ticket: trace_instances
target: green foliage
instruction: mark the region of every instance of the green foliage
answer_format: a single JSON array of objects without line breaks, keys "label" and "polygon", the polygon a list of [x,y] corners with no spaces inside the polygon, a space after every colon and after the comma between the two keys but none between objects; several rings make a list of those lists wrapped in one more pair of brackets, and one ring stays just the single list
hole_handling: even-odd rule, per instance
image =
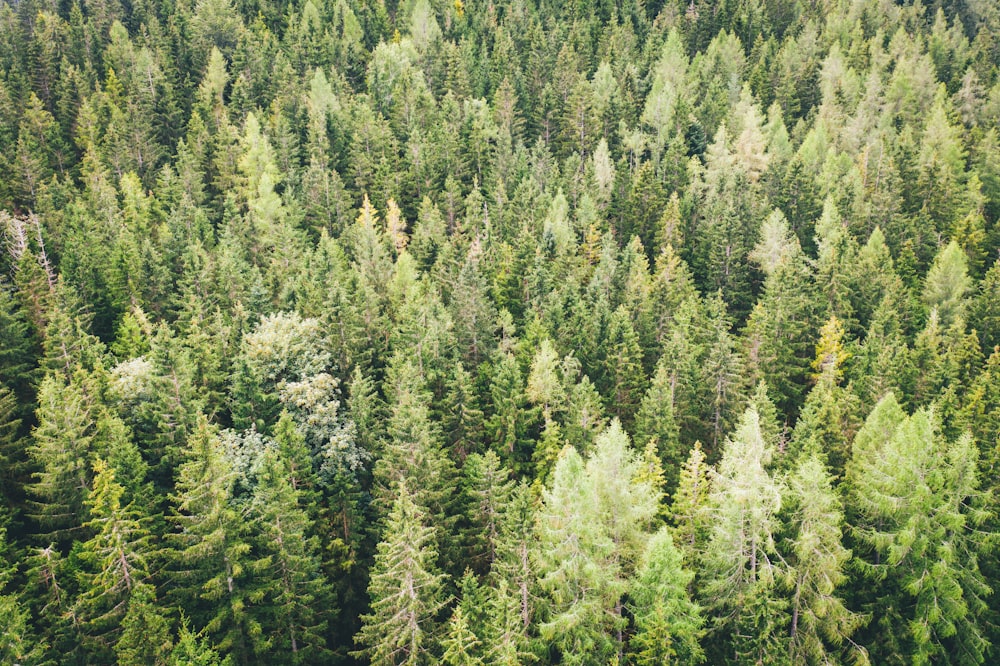
[{"label": "green foliage", "polygon": [[232,493],[236,472],[223,454],[220,440],[209,424],[202,418],[187,444],[184,461],[179,467],[175,499],[175,513],[171,518],[176,527],[173,547],[169,557],[179,583],[175,593],[186,607],[198,608],[198,600],[206,601],[203,612],[194,618],[209,636],[217,637],[218,648],[238,661],[248,660],[253,653],[263,651],[272,637],[263,635],[259,617],[254,611],[267,594],[262,575],[270,561],[253,552],[247,537],[251,527],[234,501]]},{"label": "green foliage", "polygon": [[660,664],[676,661],[687,663],[699,663],[705,658],[698,642],[703,621],[700,608],[688,598],[688,588],[694,575],[682,567],[682,555],[674,546],[669,531],[664,527],[649,539],[633,584],[631,610],[635,617],[636,635],[632,638],[631,649],[635,663],[645,665]]},{"label": "green foliage", "polygon": [[[1000,411],[1000,138],[1000,16],[988,0],[938,3],[662,0],[647,3],[289,0],[0,3],[0,496],[0,632],[3,663],[297,664],[302,663],[624,664],[629,663],[989,663],[1000,640],[996,549]],[[404,603],[400,583],[408,575],[427,584]]]},{"label": "green foliage", "polygon": [[438,572],[436,562],[435,529],[425,526],[426,514],[416,503],[405,484],[400,484],[388,518],[385,536],[378,546],[368,589],[371,600],[371,612],[361,617],[363,625],[354,640],[362,649],[356,655],[367,657],[372,664],[420,664],[427,660],[433,644],[436,614],[445,603],[442,586],[447,576]]},{"label": "green foliage", "polygon": [[968,435],[950,443],[942,436],[934,413],[923,409],[908,417],[896,406],[892,393],[881,401],[857,436],[853,465],[848,477],[850,503],[855,513],[851,531],[858,544],[858,569],[871,586],[865,595],[872,610],[886,598],[896,599],[889,612],[883,610],[869,628],[873,657],[888,664],[904,660],[916,663],[982,663],[988,645],[981,620],[985,607],[984,596],[990,592],[977,563],[984,542],[971,536],[990,514],[982,508],[976,468],[979,453]]}]

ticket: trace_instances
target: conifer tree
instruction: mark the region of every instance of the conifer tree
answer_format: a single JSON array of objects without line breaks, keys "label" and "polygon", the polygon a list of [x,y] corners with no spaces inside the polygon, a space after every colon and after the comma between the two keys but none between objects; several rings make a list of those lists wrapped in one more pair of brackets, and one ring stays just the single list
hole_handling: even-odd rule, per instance
[{"label": "conifer tree", "polygon": [[308,663],[328,656],[324,634],[330,611],[330,592],[321,572],[318,554],[318,538],[312,533],[306,489],[295,486],[295,475],[281,452],[267,451],[264,456],[252,502],[259,552],[264,553],[266,569],[260,573],[267,589],[264,604],[268,606],[268,613],[260,619],[261,627],[272,636],[269,654],[280,661],[290,663]]},{"label": "conifer tree", "polygon": [[488,431],[497,447],[513,465],[516,471],[524,453],[523,449],[529,426],[535,419],[532,411],[525,408],[525,380],[516,360],[513,355],[505,354],[495,363],[490,389],[494,411],[488,421]]},{"label": "conifer tree", "polygon": [[452,546],[455,536],[452,531],[457,516],[456,499],[453,493],[458,477],[454,463],[446,454],[442,445],[439,425],[430,418],[431,395],[426,389],[416,366],[410,361],[397,356],[397,365],[393,367],[394,375],[390,377],[392,392],[388,432],[389,438],[383,456],[375,463],[374,474],[379,498],[386,507],[392,502],[396,485],[411,478],[424,480],[408,493],[441,532],[439,544],[441,554],[449,564],[459,562],[458,554]]},{"label": "conifer tree", "polygon": [[842,344],[843,330],[837,317],[832,317],[822,329],[813,366],[819,372],[816,383],[808,395],[783,458],[791,465],[795,464],[795,458],[803,452],[819,454],[836,473],[842,470],[849,456],[849,444],[860,425],[860,407],[859,402],[851,387],[840,386],[842,367],[848,356]]},{"label": "conifer tree", "polygon": [[767,470],[774,450],[762,434],[758,410],[752,406],[745,412],[735,433],[726,443],[718,469],[713,475],[710,496],[710,536],[704,555],[703,597],[715,621],[712,633],[711,647],[716,659],[738,664],[747,659],[758,660],[785,652],[785,604],[778,594],[778,586],[785,574],[785,566],[776,550],[775,537],[779,529],[778,514],[782,504],[783,489]]},{"label": "conifer tree", "polygon": [[168,666],[232,666],[232,658],[228,656],[220,658],[218,651],[211,646],[207,640],[191,631],[186,618],[182,617],[177,641],[169,657]]},{"label": "conifer tree", "polygon": [[535,554],[537,497],[530,486],[523,481],[513,489],[510,501],[503,515],[500,527],[500,537],[497,543],[497,553],[491,571],[491,578],[495,581],[494,590],[505,584],[516,604],[520,635],[526,633],[534,620],[538,593],[536,588],[539,575]]},{"label": "conifer tree", "polygon": [[515,590],[511,588],[506,579],[501,578],[488,592],[484,642],[487,646],[485,661],[503,666],[512,666],[535,661],[534,655],[528,651],[528,643],[527,628],[522,619],[521,605]]},{"label": "conifer tree", "polygon": [[15,554],[9,544],[7,529],[8,517],[5,510],[0,510],[0,614],[0,635],[3,639],[0,643],[0,657],[5,663],[20,664],[46,664],[54,663],[50,647],[46,641],[35,634],[29,608],[21,601],[11,588],[11,579],[15,571],[12,560]]},{"label": "conifer tree", "polygon": [[644,446],[648,443],[652,443],[661,461],[666,477],[666,491],[670,492],[676,487],[678,471],[682,463],[683,452],[680,445],[678,428],[674,418],[674,398],[672,390],[672,377],[666,364],[660,362],[650,385],[640,405],[636,419],[635,438],[637,445]]},{"label": "conifer tree", "polygon": [[674,525],[674,542],[684,555],[684,561],[689,567],[700,563],[701,554],[708,540],[710,524],[710,467],[707,463],[700,442],[696,442],[680,470],[678,485],[671,502],[670,511]]},{"label": "conifer tree", "polygon": [[943,328],[948,329],[956,320],[963,319],[966,307],[965,297],[971,288],[971,280],[968,275],[967,258],[954,240],[940,250],[927,274],[923,294],[923,300],[928,309],[936,309]]},{"label": "conifer tree", "polygon": [[639,340],[625,307],[619,307],[611,317],[604,349],[605,359],[602,370],[603,386],[609,412],[621,419],[623,423],[630,426],[640,402],[647,381],[642,366],[642,351]]},{"label": "conifer tree", "polygon": [[470,543],[473,562],[480,565],[483,571],[488,571],[496,557],[504,508],[508,506],[515,483],[509,477],[509,471],[502,465],[498,456],[490,449],[484,455],[474,454],[467,459],[462,471],[465,483],[465,494],[468,502],[467,519],[470,526]]},{"label": "conifer tree", "polygon": [[441,641],[443,651],[441,659],[443,663],[449,666],[481,666],[484,662],[475,654],[479,651],[480,641],[470,628],[463,614],[462,607],[457,605],[447,625],[445,637]]},{"label": "conifer tree", "polygon": [[478,451],[484,443],[484,414],[470,374],[459,362],[455,362],[447,381],[448,387],[445,397],[444,413],[442,417],[442,426],[447,446],[461,461],[470,453]]},{"label": "conifer tree", "polygon": [[385,535],[378,547],[368,588],[371,604],[371,612],[362,616],[362,626],[354,640],[361,648],[355,655],[367,657],[373,666],[412,665],[426,663],[436,641],[435,617],[444,604],[443,585],[447,576],[438,572],[434,529],[426,526],[427,515],[415,502],[405,483],[397,485],[398,494],[388,517]]},{"label": "conifer tree", "polygon": [[565,411],[561,423],[561,428],[566,440],[585,451],[589,449],[600,433],[604,431],[607,424],[607,418],[600,396],[590,378],[584,375],[577,382],[567,389],[567,398]]},{"label": "conifer tree", "polygon": [[636,631],[631,639],[629,652],[634,663],[648,666],[676,661],[686,663],[699,663],[705,658],[699,642],[703,621],[700,608],[689,599],[688,590],[694,575],[682,567],[682,555],[674,546],[668,529],[664,527],[648,539],[638,571],[632,583],[630,609],[634,617]]},{"label": "conifer tree", "polygon": [[840,588],[847,582],[847,567],[851,554],[841,543],[843,516],[841,504],[832,487],[831,479],[818,456],[814,453],[801,459],[788,481],[789,502],[792,506],[791,523],[796,532],[789,549],[791,573],[793,581],[791,601],[790,657],[793,663],[825,663],[841,654],[858,663],[867,663],[867,650],[850,640],[852,634],[868,618],[851,612],[842,601]]},{"label": "conifer tree", "polygon": [[55,530],[78,527],[85,521],[85,495],[91,484],[91,461],[94,454],[94,422],[89,401],[82,387],[76,381],[65,384],[53,375],[43,380],[39,390],[38,424],[34,432],[33,445],[29,451],[38,471],[30,491],[39,499],[38,514],[43,523]]},{"label": "conifer tree", "polygon": [[122,633],[114,648],[118,663],[122,666],[138,666],[143,665],[166,666],[173,648],[168,621],[157,604],[154,587],[146,583],[138,583],[131,593],[128,602],[128,607],[121,624]]},{"label": "conifer tree", "polygon": [[587,477],[582,459],[574,449],[567,446],[561,454],[554,471],[551,489],[543,493],[543,506],[539,515],[539,543],[537,552],[541,573],[539,583],[549,599],[548,618],[539,625],[541,638],[558,649],[562,663],[583,664],[595,659],[601,661],[616,654],[611,632],[622,629],[606,616],[615,605],[624,590],[613,562],[614,547],[599,518],[599,503],[593,485]]},{"label": "conifer tree", "polygon": [[987,646],[981,619],[986,607],[983,597],[990,592],[977,564],[983,543],[971,535],[990,515],[980,504],[977,468],[979,454],[968,434],[950,443],[942,436],[935,415],[926,409],[906,417],[890,393],[879,403],[856,438],[854,455],[847,479],[850,503],[853,510],[852,533],[857,543],[858,569],[870,586],[865,590],[866,609],[880,610],[864,634],[874,659],[884,663],[983,663]]},{"label": "conifer tree", "polygon": [[[270,637],[264,635],[255,609],[262,601],[266,592],[261,576],[269,562],[255,554],[248,539],[249,524],[240,508],[234,504],[232,494],[235,472],[223,453],[218,437],[203,416],[186,445],[184,462],[179,466],[175,498],[175,514],[170,518],[176,526],[170,566],[178,577],[177,596],[187,607],[205,609],[194,617],[210,636],[216,636],[219,649],[232,656],[237,664],[249,662],[252,655],[267,648]],[[207,602],[199,607],[198,600]]]},{"label": "conifer tree", "polygon": [[746,334],[748,361],[756,377],[766,379],[775,392],[776,402],[784,413],[793,413],[800,404],[813,345],[815,300],[811,290],[812,277],[797,240],[791,236],[784,218],[780,212],[776,212],[766,221],[761,230],[761,238],[752,255],[767,275],[764,285],[764,293],[755,306],[747,325]]}]

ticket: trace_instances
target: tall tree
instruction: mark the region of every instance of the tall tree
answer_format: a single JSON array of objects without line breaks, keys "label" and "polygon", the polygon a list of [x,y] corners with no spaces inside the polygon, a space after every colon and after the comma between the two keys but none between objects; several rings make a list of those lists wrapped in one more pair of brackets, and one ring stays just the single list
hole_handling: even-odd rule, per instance
[{"label": "tall tree", "polygon": [[852,554],[840,543],[844,512],[832,486],[832,481],[818,455],[814,453],[803,458],[788,479],[788,497],[791,510],[790,519],[795,535],[789,542],[788,555],[792,578],[790,644],[791,663],[823,664],[843,656],[855,663],[868,663],[867,650],[851,640],[851,636],[868,618],[850,611],[841,599],[843,592],[837,590],[847,582],[847,566]]},{"label": "tall tree", "polygon": [[149,585],[151,541],[152,535],[140,510],[132,504],[122,507],[122,498],[125,489],[115,480],[115,469],[99,458],[93,464],[95,477],[92,496],[88,501],[91,518],[85,526],[95,533],[93,538],[82,544],[79,557],[84,566],[81,573],[83,594],[77,599],[75,615],[86,624],[89,636],[95,640],[98,650],[95,655],[108,656],[107,648],[116,642],[118,631],[126,612],[132,608],[131,598],[138,588]]},{"label": "tall tree", "polygon": [[265,453],[252,501],[252,509],[256,519],[257,550],[264,554],[266,569],[260,573],[267,589],[264,605],[269,606],[267,614],[261,620],[261,626],[273,637],[269,652],[270,658],[286,663],[307,663],[330,656],[324,636],[328,618],[332,613],[330,606],[330,591],[320,569],[319,540],[312,530],[305,488],[296,488],[297,474],[281,453],[272,450]]},{"label": "tall tree", "polygon": [[230,461],[224,456],[218,435],[203,416],[185,446],[185,461],[179,466],[175,497],[175,513],[170,517],[176,527],[169,562],[178,580],[175,594],[187,608],[200,609],[193,619],[217,640],[218,647],[240,664],[250,662],[254,654],[266,649],[269,637],[263,635],[261,625],[255,610],[265,594],[261,577],[269,561],[255,554],[247,537],[250,527],[241,508],[234,504],[232,493],[236,473]]},{"label": "tall tree", "polygon": [[703,621],[701,610],[689,597],[688,590],[694,575],[682,567],[682,555],[674,546],[668,528],[662,528],[647,541],[640,566],[632,583],[630,609],[633,614],[636,630],[630,641],[630,653],[634,663],[642,665],[664,664],[675,660],[695,664],[704,660],[704,655],[699,643]]},{"label": "tall tree", "polygon": [[428,516],[418,504],[404,482],[397,486],[398,493],[389,515],[384,538],[378,545],[368,590],[371,601],[371,611],[362,617],[362,627],[354,639],[361,648],[355,655],[367,657],[374,666],[418,665],[427,662],[436,641],[436,615],[445,603],[443,588],[446,576],[438,572],[434,529],[425,525]]},{"label": "tall tree", "polygon": [[883,663],[983,663],[987,648],[982,618],[989,589],[977,565],[983,544],[974,531],[990,516],[982,507],[978,485],[978,451],[968,434],[951,443],[942,436],[934,413],[925,409],[906,417],[890,393],[879,403],[856,438],[854,455],[847,478],[850,505],[854,513],[851,532],[856,542],[859,571],[870,586],[861,590],[868,609],[879,614],[865,632],[873,657]]},{"label": "tall tree", "polygon": [[778,513],[782,505],[783,487],[767,470],[774,450],[764,438],[757,409],[751,406],[744,414],[736,431],[726,442],[718,469],[712,476],[710,500],[710,536],[704,555],[702,590],[704,599],[715,622],[710,634],[711,654],[724,663],[741,663],[746,660],[776,659],[787,650],[786,605],[778,591],[786,566],[777,552],[775,537],[779,529]]}]

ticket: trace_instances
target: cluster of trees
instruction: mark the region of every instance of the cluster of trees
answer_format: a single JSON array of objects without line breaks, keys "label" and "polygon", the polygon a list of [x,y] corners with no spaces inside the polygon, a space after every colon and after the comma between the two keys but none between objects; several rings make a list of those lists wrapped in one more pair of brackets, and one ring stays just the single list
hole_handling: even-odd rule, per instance
[{"label": "cluster of trees", "polygon": [[26,0],[0,4],[0,663],[32,664],[665,664],[980,664],[1000,659],[1000,497],[1000,9],[990,0],[915,2],[828,0],[651,0],[645,3],[449,0]]}]

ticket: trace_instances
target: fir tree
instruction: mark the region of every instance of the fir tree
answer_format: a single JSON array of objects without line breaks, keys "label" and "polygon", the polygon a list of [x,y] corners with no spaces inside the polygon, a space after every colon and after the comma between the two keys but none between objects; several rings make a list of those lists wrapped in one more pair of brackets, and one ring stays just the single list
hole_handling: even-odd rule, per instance
[{"label": "fir tree", "polygon": [[269,654],[286,663],[305,663],[327,656],[325,636],[326,621],[330,614],[330,592],[320,570],[318,538],[312,534],[306,490],[297,488],[295,473],[280,452],[267,451],[264,458],[252,501],[259,542],[256,549],[264,554],[265,570],[261,573],[267,587],[264,604],[269,608],[260,625],[274,637]]},{"label": "fir tree", "polygon": [[373,665],[421,664],[427,661],[435,641],[435,617],[444,604],[443,585],[447,577],[437,571],[436,561],[435,529],[425,526],[426,514],[415,502],[405,483],[401,483],[388,518],[385,535],[378,547],[368,589],[371,602],[371,612],[362,616],[362,626],[354,640],[363,648],[355,654],[368,658]]},{"label": "fir tree", "polygon": [[690,600],[688,593],[693,574],[682,567],[682,555],[674,546],[668,528],[662,528],[647,541],[642,560],[632,585],[630,609],[634,617],[636,632],[630,642],[630,654],[634,663],[643,665],[664,664],[675,660],[686,663],[700,663],[704,658],[699,642],[703,620],[700,608]]},{"label": "fir tree", "polygon": [[218,647],[238,663],[248,663],[254,653],[266,650],[269,637],[264,636],[256,609],[267,593],[260,575],[266,570],[269,561],[256,556],[247,537],[250,526],[240,508],[234,505],[232,494],[235,474],[230,462],[223,455],[218,436],[203,417],[186,445],[185,458],[178,471],[175,500],[176,510],[171,519],[176,526],[170,566],[179,579],[175,595],[191,608],[196,608],[199,600],[205,600],[204,610],[195,617],[210,636],[218,636]]}]

